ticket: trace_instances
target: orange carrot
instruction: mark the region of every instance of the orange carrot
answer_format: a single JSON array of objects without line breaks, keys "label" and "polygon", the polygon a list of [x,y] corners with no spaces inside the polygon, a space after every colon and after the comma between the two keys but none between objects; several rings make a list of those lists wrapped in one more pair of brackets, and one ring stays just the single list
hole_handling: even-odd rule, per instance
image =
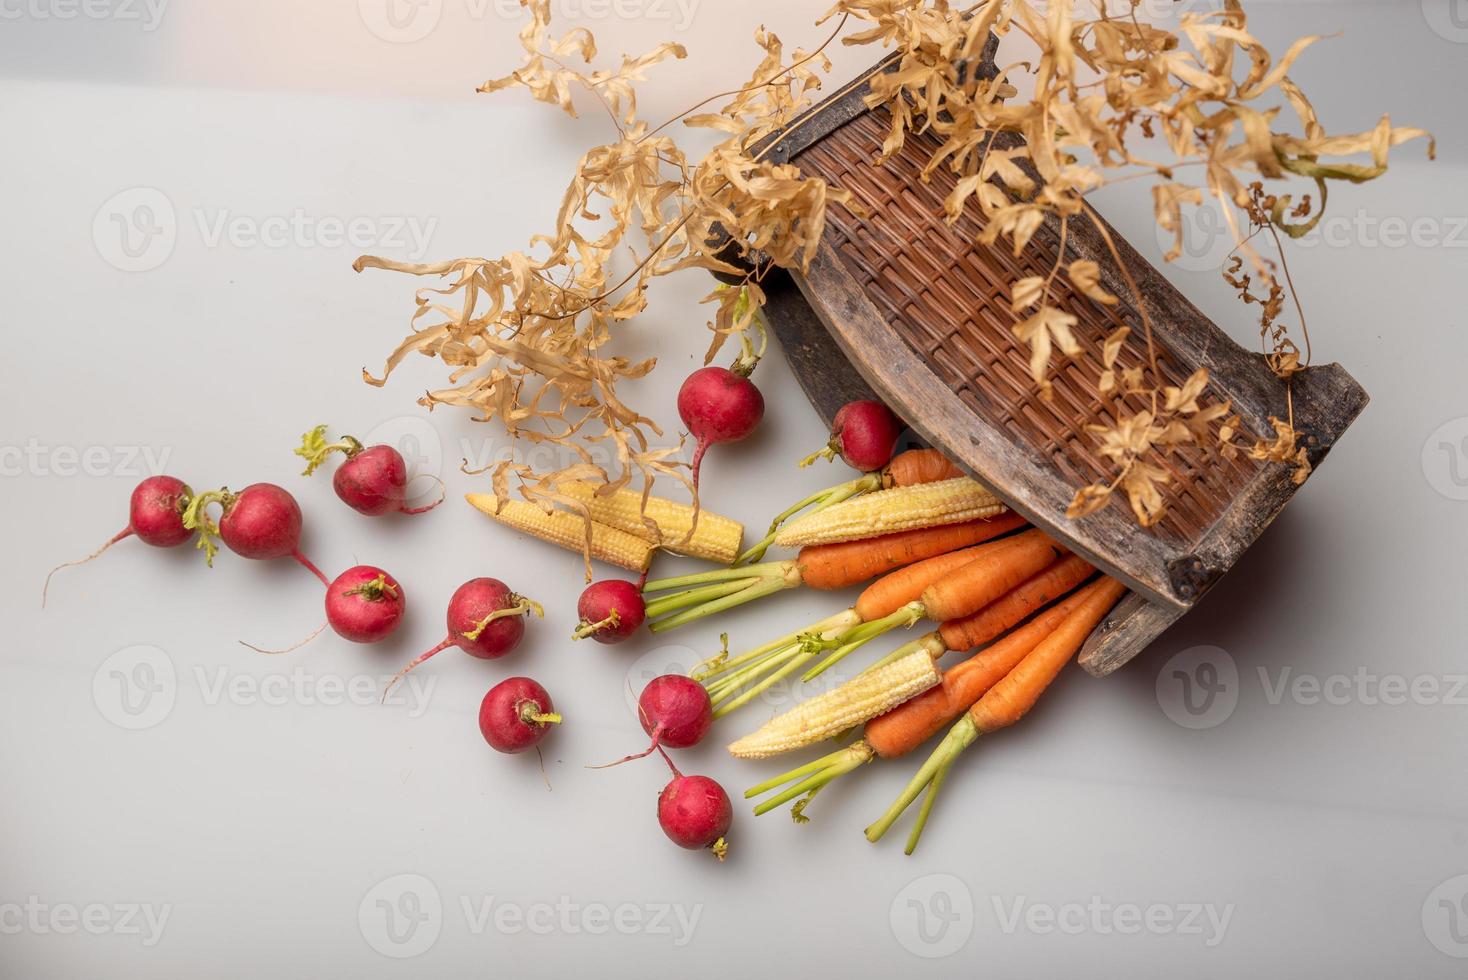
[{"label": "orange carrot", "polygon": [[907,603],[917,600],[932,585],[982,556],[1008,549],[1023,535],[1017,535],[934,556],[888,573],[869,585],[858,598],[854,606],[863,621],[869,622],[892,613]]},{"label": "orange carrot", "polygon": [[927,587],[920,597],[927,615],[932,619],[944,621],[970,615],[997,599],[1051,564],[1063,553],[1063,549],[1038,530],[1030,530],[1008,539],[1009,547],[983,554]]},{"label": "orange carrot", "polygon": [[1056,628],[1088,595],[1083,589],[1040,613],[1023,626],[1009,633],[989,647],[945,671],[941,684],[868,722],[864,732],[865,739],[881,758],[894,758],[914,749],[966,711]]},{"label": "orange carrot", "polygon": [[1048,603],[1070,591],[1093,574],[1094,568],[1083,559],[1074,555],[1069,555],[1055,562],[993,602],[968,616],[944,622],[939,630],[949,650],[962,650],[973,648],[998,637]]},{"label": "orange carrot", "polygon": [[801,550],[796,560],[803,584],[816,589],[829,590],[849,587],[910,564],[982,543],[1026,525],[1024,519],[1010,511],[992,518],[934,527],[913,529],[863,540],[808,546]]},{"label": "orange carrot", "polygon": [[[981,652],[944,672],[941,684],[867,722],[862,738],[820,759],[775,777],[745,791],[747,799],[779,788],[779,793],[754,808],[757,816],[800,796],[808,797],[841,776],[877,758],[894,758],[909,752],[964,713],[1063,622],[1090,595],[1086,588],[1037,615],[1034,619]],[[939,634],[935,631],[909,643],[890,655],[887,661],[921,651],[936,659],[947,652]],[[795,815],[801,816],[805,801],[796,804]]]},{"label": "orange carrot", "polygon": [[1126,591],[1125,586],[1105,576],[1082,592],[1084,597],[1051,634],[1034,647],[1004,678],[995,684],[956,723],[896,801],[879,820],[867,828],[866,835],[873,843],[881,838],[908,806],[926,789],[928,793],[906,848],[909,854],[915,847],[937,792],[958,756],[981,735],[999,730],[1020,720],[1034,705],[1063,667],[1074,657],[1095,627]]},{"label": "orange carrot", "polygon": [[1061,669],[1078,651],[1095,626],[1125,592],[1125,587],[1110,577],[1104,577],[1088,590],[1085,602],[1063,621],[1061,625],[968,711],[980,735],[1014,724],[1028,712]]},{"label": "orange carrot", "polygon": [[937,449],[912,449],[899,454],[889,462],[886,472],[892,486],[907,486],[940,481],[967,475]]}]

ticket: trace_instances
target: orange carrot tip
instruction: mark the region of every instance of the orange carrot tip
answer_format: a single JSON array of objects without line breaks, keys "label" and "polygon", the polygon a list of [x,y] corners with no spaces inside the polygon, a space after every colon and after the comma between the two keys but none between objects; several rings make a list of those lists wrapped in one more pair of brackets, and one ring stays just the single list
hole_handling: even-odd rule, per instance
[{"label": "orange carrot tip", "polygon": [[883,476],[879,473],[870,473],[856,479],[824,489],[800,501],[783,511],[772,520],[767,535],[735,560],[735,567],[751,562],[758,562],[774,542],[779,529],[786,521],[809,508],[812,513],[861,494],[881,489],[883,485]]},{"label": "orange carrot tip", "polygon": [[881,839],[906,809],[926,790],[929,794],[920,812],[919,820],[909,841],[905,852],[911,854],[925,825],[937,791],[948,771],[961,753],[976,741],[981,733],[971,714],[965,714],[953,727],[903,791],[881,818],[866,829],[865,833],[868,840],[874,843]]}]

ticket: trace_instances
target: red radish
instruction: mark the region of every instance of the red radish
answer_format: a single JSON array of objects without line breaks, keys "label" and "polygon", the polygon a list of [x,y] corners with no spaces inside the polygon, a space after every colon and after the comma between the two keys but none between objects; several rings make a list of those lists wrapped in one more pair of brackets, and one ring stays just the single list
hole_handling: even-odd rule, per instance
[{"label": "red radish", "polygon": [[641,724],[652,740],[650,746],[644,751],[596,768],[606,768],[644,757],[665,747],[686,748],[697,744],[710,729],[713,719],[713,710],[710,697],[703,685],[687,676],[679,674],[666,674],[652,679],[645,687],[639,698],[638,711]]},{"label": "red radish", "polygon": [[674,777],[661,792],[658,799],[658,820],[665,834],[678,846],[689,849],[710,849],[721,862],[727,854],[726,835],[732,823],[733,812],[729,798],[721,786],[711,778],[702,775],[684,776],[673,766]]},{"label": "red radish", "polygon": [[518,753],[535,746],[544,738],[550,724],[562,723],[562,715],[555,713],[551,697],[540,684],[527,677],[510,677],[491,688],[483,699],[479,714],[479,727],[487,743],[496,750],[505,753]]},{"label": "red radish", "polygon": [[327,621],[338,635],[352,642],[371,643],[384,639],[397,629],[405,610],[405,596],[398,581],[382,569],[368,565],[359,565],[349,569],[333,580],[326,593],[325,606]]},{"label": "red radish", "polygon": [[862,472],[877,471],[888,465],[903,431],[903,425],[887,406],[877,400],[863,400],[846,403],[833,418],[831,439],[826,447],[802,461],[801,466],[808,466],[819,458],[833,459],[838,453],[848,465]]},{"label": "red radish", "polygon": [[702,458],[711,445],[740,441],[748,436],[761,421],[764,411],[764,398],[747,376],[752,367],[742,360],[732,369],[709,366],[695,371],[684,381],[677,398],[678,411],[682,420],[697,441],[690,472],[695,489],[698,485]]},{"label": "red radish", "polygon": [[271,650],[240,641],[245,646],[260,653],[276,655],[292,652],[318,636],[329,624],[338,635],[352,642],[371,643],[384,639],[395,631],[405,611],[405,597],[399,582],[389,574],[376,566],[360,565],[348,569],[331,582],[325,593],[326,622],[302,640],[285,649]]},{"label": "red radish", "polygon": [[384,444],[366,447],[353,436],[345,436],[337,442],[327,443],[325,436],[327,426],[322,424],[304,435],[302,444],[294,453],[307,460],[308,464],[302,475],[311,475],[332,452],[341,451],[347,458],[333,476],[333,485],[338,496],[352,508],[367,516],[380,516],[391,513],[419,514],[431,510],[443,501],[443,497],[423,507],[411,508],[406,505],[406,493],[409,480],[406,462],[397,448]]},{"label": "red radish", "polygon": [[162,475],[146,478],[133,489],[130,500],[128,525],[86,558],[57,565],[48,573],[43,589],[43,607],[51,577],[57,570],[82,564],[99,556],[114,544],[130,536],[135,536],[146,544],[156,547],[175,547],[184,543],[192,536],[192,530],[184,524],[183,514],[193,496],[191,489],[181,481],[171,476]]},{"label": "red radish", "polygon": [[636,584],[625,580],[611,579],[594,583],[586,588],[579,597],[577,609],[580,622],[573,634],[573,641],[590,636],[601,643],[615,644],[631,636],[642,624],[645,618],[645,603],[640,590]]},{"label": "red radish", "polygon": [[531,613],[543,617],[544,612],[540,604],[515,593],[502,581],[487,576],[470,580],[459,587],[450,598],[447,611],[447,636],[438,644],[412,661],[391,680],[384,692],[384,699],[393,686],[410,671],[443,650],[455,646],[478,659],[493,660],[510,653],[521,642],[525,627],[525,618]]},{"label": "red radish", "polygon": [[190,529],[203,528],[199,546],[204,549],[210,566],[217,548],[211,540],[215,530],[205,513],[210,503],[219,503],[223,509],[216,533],[232,551],[247,559],[265,560],[291,556],[315,575],[326,586],[329,582],[322,572],[298,550],[302,524],[302,513],[293,496],[283,488],[270,483],[256,483],[234,494],[227,487],[195,496],[184,511],[183,524]]}]

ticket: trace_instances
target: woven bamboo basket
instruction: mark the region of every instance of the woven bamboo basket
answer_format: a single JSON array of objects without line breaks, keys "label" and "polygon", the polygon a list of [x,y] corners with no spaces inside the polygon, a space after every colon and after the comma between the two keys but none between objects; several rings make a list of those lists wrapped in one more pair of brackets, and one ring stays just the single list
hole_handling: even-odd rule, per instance
[{"label": "woven bamboo basket", "polygon": [[[1017,511],[1133,590],[1090,637],[1079,659],[1088,672],[1103,676],[1135,656],[1195,603],[1272,521],[1296,490],[1290,465],[1239,458],[1226,462],[1190,446],[1159,460],[1169,470],[1165,516],[1152,529],[1139,526],[1120,500],[1080,520],[1065,516],[1075,489],[1109,474],[1087,424],[1115,421],[1088,368],[1066,363],[1053,373],[1054,399],[1040,399],[1027,369],[1028,351],[1013,337],[1008,284],[1025,275],[1046,275],[1055,264],[1060,241],[1057,222],[1048,223],[1018,259],[1007,249],[975,245],[983,220],[971,208],[953,225],[945,220],[943,200],[956,178],[941,168],[925,183],[918,176],[936,144],[933,137],[909,134],[904,148],[885,164],[874,163],[888,127],[885,108],[867,108],[868,79],[892,66],[896,57],[885,60],[775,135],[767,160],[788,161],[853,193],[867,212],[864,218],[839,205],[831,206],[818,253],[807,271],[766,275],[767,315],[814,406],[828,419],[848,399],[877,396],[889,404],[927,442],[946,451]],[[1177,385],[1198,367],[1208,368],[1212,396],[1230,400],[1245,427],[1257,436],[1270,432],[1269,417],[1287,415],[1286,391],[1260,355],[1238,346],[1107,225],[1150,313],[1164,383]],[[1344,368],[1331,364],[1307,368],[1293,380],[1293,414],[1312,464],[1317,466],[1369,399]],[[1090,364],[1099,363],[1101,339],[1121,325],[1139,323],[1135,299],[1101,235],[1088,221],[1069,223],[1065,261],[1086,257],[1101,264],[1103,285],[1121,301],[1109,308],[1074,293],[1058,295],[1059,305],[1080,318],[1075,331]],[[1133,330],[1117,366],[1141,365],[1148,354],[1141,330]],[[993,41],[976,71],[993,73]]]}]

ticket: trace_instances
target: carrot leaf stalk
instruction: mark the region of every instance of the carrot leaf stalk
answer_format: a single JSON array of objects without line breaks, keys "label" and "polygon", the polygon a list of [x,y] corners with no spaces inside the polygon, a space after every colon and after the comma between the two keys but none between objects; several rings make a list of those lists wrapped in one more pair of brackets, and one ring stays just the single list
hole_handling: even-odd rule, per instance
[{"label": "carrot leaf stalk", "polygon": [[[965,714],[950,730],[943,740],[883,816],[865,830],[867,839],[874,843],[882,838],[904,811],[932,784],[948,771],[961,753],[976,741],[981,733],[971,714]],[[916,846],[916,834],[921,832],[920,824],[909,841],[908,854]],[[919,820],[925,823],[930,804],[925,804]]]},{"label": "carrot leaf stalk", "polygon": [[[802,682],[809,682],[866,643],[896,628],[909,628],[924,617],[924,608],[920,602],[909,602],[892,614],[854,628],[842,640],[842,644],[832,653],[813,667],[802,676]],[[900,648],[910,653],[917,649],[927,649],[927,644],[912,649]],[[883,665],[896,658],[890,655],[882,660]]]},{"label": "carrot leaf stalk", "polygon": [[774,542],[780,528],[786,521],[807,508],[813,513],[861,494],[881,489],[883,484],[883,477],[877,472],[824,489],[802,500],[783,511],[772,520],[767,535],[738,557],[735,562],[736,567],[751,562],[758,562]]},{"label": "carrot leaf stalk", "polygon": [[782,786],[786,787],[777,795],[758,804],[754,809],[755,815],[761,815],[797,797],[809,797],[837,778],[871,761],[877,754],[864,739],[805,765],[789,771],[748,789],[744,794],[746,798],[753,798]]},{"label": "carrot leaf stalk", "polygon": [[670,593],[646,600],[646,610],[650,630],[655,633],[675,628],[776,592],[800,586],[802,579],[796,561],[790,560],[731,568],[725,568],[689,575],[650,581],[643,586],[644,594],[663,592]]}]

